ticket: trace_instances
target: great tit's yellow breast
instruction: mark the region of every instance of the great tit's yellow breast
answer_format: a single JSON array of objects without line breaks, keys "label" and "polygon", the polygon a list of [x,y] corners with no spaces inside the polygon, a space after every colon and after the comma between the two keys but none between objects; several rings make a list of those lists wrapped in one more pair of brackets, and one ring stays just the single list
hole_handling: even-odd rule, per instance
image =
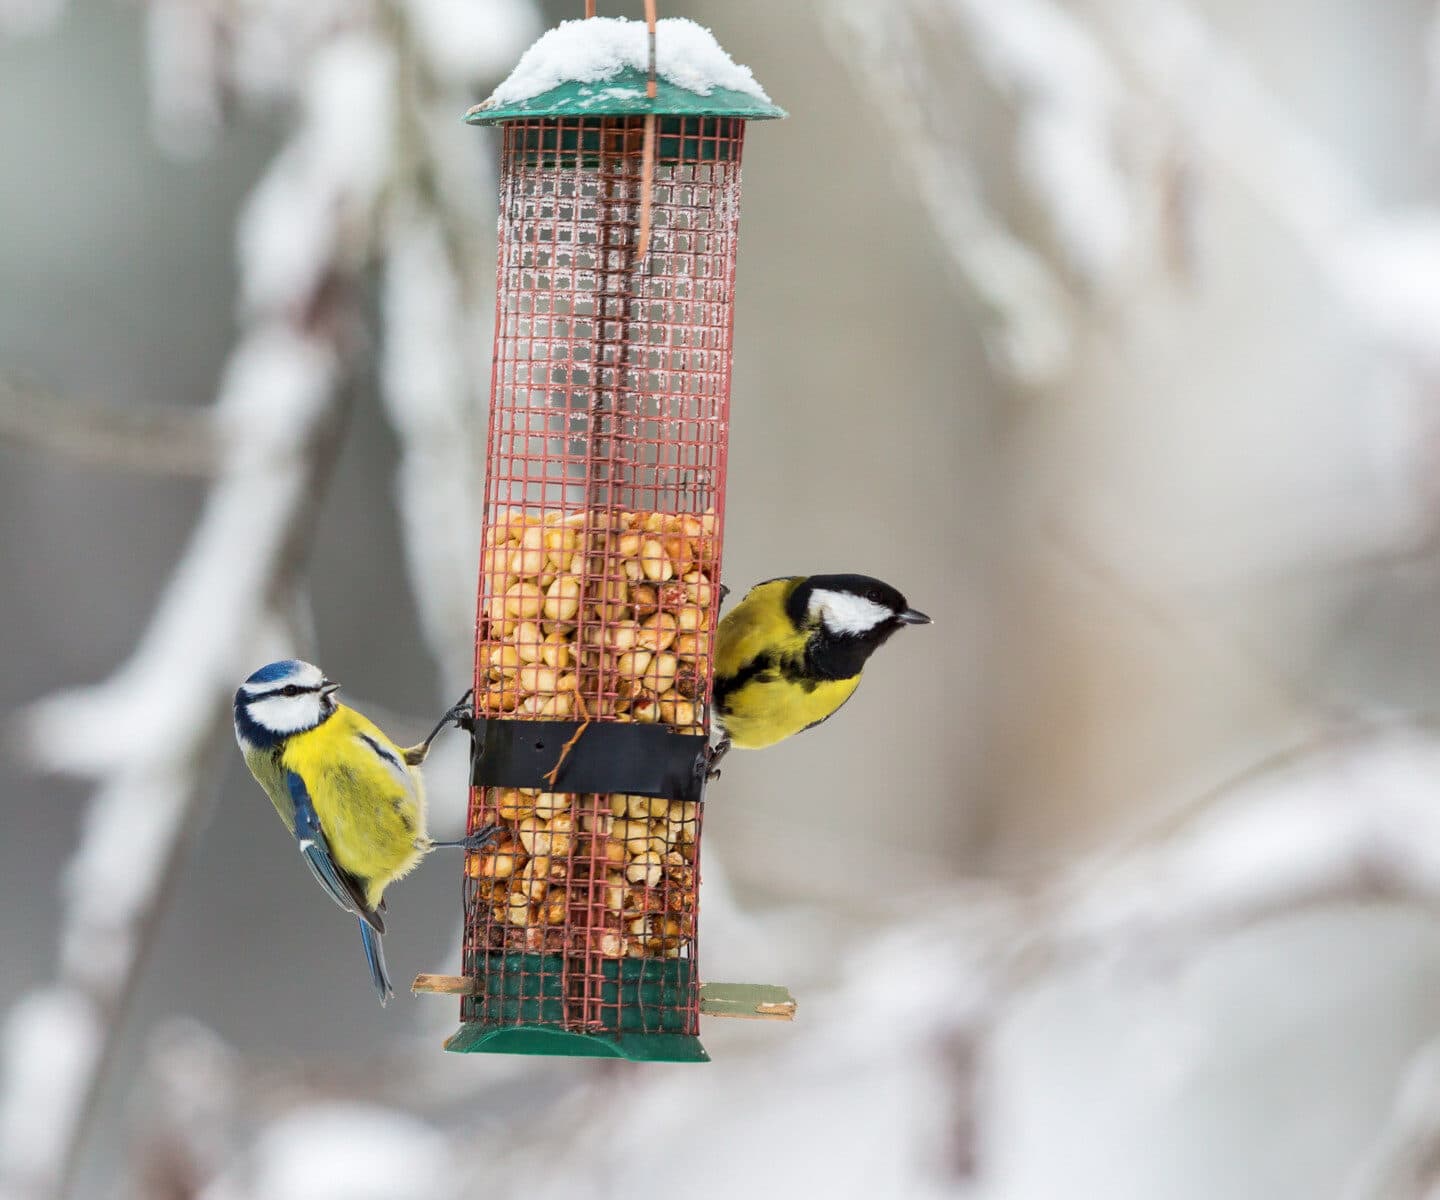
[{"label": "great tit's yellow breast", "polygon": [[[403,752],[369,720],[343,705],[319,727],[291,737],[285,746],[281,764],[303,778],[336,865],[367,884],[368,897],[377,903],[385,886],[411,869],[424,854],[416,845],[425,839],[424,793],[420,773],[404,764]],[[390,762],[367,743],[366,737],[383,747],[396,761]]]},{"label": "great tit's yellow breast", "polygon": [[763,680],[758,678],[739,687],[728,699],[728,710],[723,717],[724,732],[738,748],[757,749],[772,745],[825,720],[848,700],[859,684],[859,676],[850,679],[834,681],[818,681],[779,677]]}]

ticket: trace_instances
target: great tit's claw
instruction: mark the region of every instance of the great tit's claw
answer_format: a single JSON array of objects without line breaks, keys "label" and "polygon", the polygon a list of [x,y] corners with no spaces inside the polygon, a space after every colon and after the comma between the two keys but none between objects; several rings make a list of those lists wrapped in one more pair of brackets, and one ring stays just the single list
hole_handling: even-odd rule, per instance
[{"label": "great tit's claw", "polygon": [[727,736],[713,746],[707,746],[703,753],[703,759],[707,780],[718,780],[722,776],[718,765],[731,748],[732,742]]}]

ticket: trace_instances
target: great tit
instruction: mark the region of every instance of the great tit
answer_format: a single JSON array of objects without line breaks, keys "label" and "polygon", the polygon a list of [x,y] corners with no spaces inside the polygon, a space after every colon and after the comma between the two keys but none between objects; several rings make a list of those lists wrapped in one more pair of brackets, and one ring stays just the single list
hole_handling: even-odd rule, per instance
[{"label": "great tit", "polygon": [[458,842],[435,842],[427,835],[424,788],[419,769],[434,739],[447,725],[471,715],[464,702],[448,711],[423,743],[401,749],[365,716],[335,700],[338,687],[316,665],[293,659],[271,663],[254,672],[237,690],[234,701],[235,733],[249,769],[269,797],[321,888],[341,907],[357,917],[372,981],[383,1005],[393,993],[382,950],[384,888],[413,869],[429,851],[439,846],[483,847],[496,832],[492,826]]},{"label": "great tit", "polygon": [[718,624],[713,695],[715,717],[724,735],[711,757],[712,764],[732,746],[749,749],[767,747],[826,720],[853,695],[868,657],[903,625],[929,624],[932,618],[910,607],[901,592],[879,580],[854,573],[777,578],[756,585]]}]

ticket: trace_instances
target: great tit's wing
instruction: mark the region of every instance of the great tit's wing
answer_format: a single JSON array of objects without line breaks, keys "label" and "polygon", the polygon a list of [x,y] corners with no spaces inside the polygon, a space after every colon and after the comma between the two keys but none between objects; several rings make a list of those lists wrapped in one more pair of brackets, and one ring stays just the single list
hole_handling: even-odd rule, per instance
[{"label": "great tit's wing", "polygon": [[294,809],[294,832],[301,854],[317,881],[337,904],[380,933],[384,932],[383,919],[366,904],[362,889],[355,878],[335,864],[304,780],[295,771],[286,771],[286,784]]}]

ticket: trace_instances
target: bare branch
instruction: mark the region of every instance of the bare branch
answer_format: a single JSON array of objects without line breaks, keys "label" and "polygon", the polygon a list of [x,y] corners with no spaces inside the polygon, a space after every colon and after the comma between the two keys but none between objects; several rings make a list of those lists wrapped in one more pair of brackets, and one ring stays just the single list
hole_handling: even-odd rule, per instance
[{"label": "bare branch", "polygon": [[81,403],[0,377],[0,439],[120,469],[167,475],[211,477],[217,469],[220,444],[211,411],[156,405],[125,406]]}]

